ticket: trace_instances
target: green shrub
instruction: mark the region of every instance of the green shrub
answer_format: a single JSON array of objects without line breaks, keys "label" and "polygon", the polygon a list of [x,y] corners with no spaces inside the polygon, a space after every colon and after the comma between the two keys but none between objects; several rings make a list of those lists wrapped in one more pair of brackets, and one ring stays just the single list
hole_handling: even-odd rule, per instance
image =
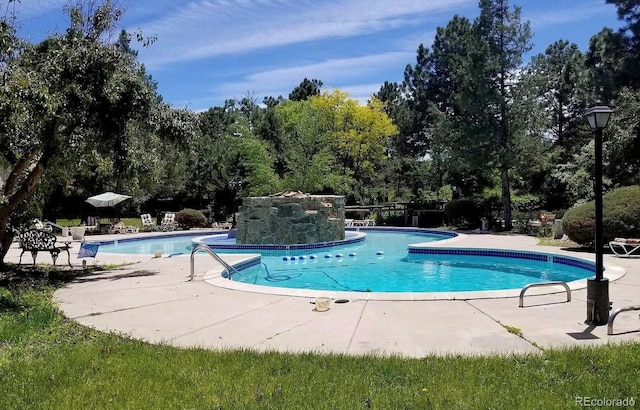
[{"label": "green shrub", "polygon": [[539,197],[532,195],[519,195],[515,196],[512,196],[512,209],[525,213],[528,212],[533,212],[539,210],[542,202]]},{"label": "green shrub", "polygon": [[205,227],[207,220],[204,214],[198,210],[192,209],[184,209],[176,214],[176,222],[180,225],[190,228],[201,227]]},{"label": "green shrub", "polygon": [[473,200],[465,199],[459,199],[457,200],[452,200],[446,203],[444,207],[444,213],[452,224],[456,225],[466,223],[464,222],[474,225],[480,224],[481,213],[480,209]]},{"label": "green shrub", "polygon": [[[630,186],[613,190],[603,196],[603,238],[605,243],[617,237],[635,238],[640,237],[640,186]],[[567,210],[562,217],[564,233],[572,240],[583,245],[592,243],[595,238],[595,202],[592,201]]]}]

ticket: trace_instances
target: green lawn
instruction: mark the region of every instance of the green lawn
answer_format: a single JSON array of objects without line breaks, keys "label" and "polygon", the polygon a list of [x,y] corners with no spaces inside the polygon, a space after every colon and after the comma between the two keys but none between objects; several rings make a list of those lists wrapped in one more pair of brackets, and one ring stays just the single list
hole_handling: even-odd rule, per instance
[{"label": "green lawn", "polygon": [[49,280],[30,280],[28,286],[21,280],[0,280],[0,409],[208,409],[212,408],[237,409],[254,408],[319,409],[400,408],[417,409],[434,408],[559,409],[574,408],[576,397],[620,399],[632,397],[640,404],[640,344],[593,348],[574,348],[566,350],[550,350],[540,354],[482,357],[430,357],[415,359],[304,354],[257,353],[245,350],[213,351],[152,345],[119,335],[100,333],[65,319],[51,301],[55,286],[49,274]]}]

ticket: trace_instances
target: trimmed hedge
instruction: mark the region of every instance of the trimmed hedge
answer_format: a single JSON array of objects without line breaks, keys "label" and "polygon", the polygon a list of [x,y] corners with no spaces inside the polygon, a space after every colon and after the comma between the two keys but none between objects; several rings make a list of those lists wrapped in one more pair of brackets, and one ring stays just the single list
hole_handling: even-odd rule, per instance
[{"label": "trimmed hedge", "polygon": [[[603,237],[605,244],[617,237],[634,238],[640,238],[640,186],[630,186],[616,189],[603,196]],[[584,245],[593,243],[595,239],[595,201],[591,201],[570,209],[565,212],[562,218],[563,232],[572,240],[579,244]]]},{"label": "trimmed hedge", "polygon": [[176,221],[179,225],[184,226],[190,228],[202,227],[206,226],[207,220],[204,214],[200,211],[193,209],[187,209],[182,210],[176,214]]}]

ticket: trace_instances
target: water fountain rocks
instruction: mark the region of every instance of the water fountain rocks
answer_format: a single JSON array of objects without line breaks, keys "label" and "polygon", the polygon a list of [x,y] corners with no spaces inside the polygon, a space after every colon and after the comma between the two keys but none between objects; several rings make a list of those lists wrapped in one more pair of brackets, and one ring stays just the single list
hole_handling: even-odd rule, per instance
[{"label": "water fountain rocks", "polygon": [[345,236],[344,224],[345,214],[345,197],[332,195],[313,195],[296,192],[292,192],[260,197],[251,197],[243,198],[243,204],[239,212],[237,228],[237,244],[264,244],[287,245],[312,244],[343,240]]}]

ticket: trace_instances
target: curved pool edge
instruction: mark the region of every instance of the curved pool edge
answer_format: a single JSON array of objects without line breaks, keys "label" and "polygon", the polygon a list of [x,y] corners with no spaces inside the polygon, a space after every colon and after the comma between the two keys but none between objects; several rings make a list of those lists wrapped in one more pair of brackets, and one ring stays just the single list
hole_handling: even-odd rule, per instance
[{"label": "curved pool edge", "polygon": [[[201,279],[207,283],[221,288],[246,292],[304,298],[328,297],[334,300],[340,299],[372,301],[457,301],[508,298],[515,298],[520,296],[521,288],[498,290],[464,291],[448,292],[369,292],[335,291],[275,287],[249,284],[231,280],[222,276],[222,268],[208,270]],[[590,259],[578,258],[558,253],[498,248],[485,248],[475,247],[453,248],[442,248],[449,249],[484,251],[496,251],[510,253],[517,252],[572,259],[590,264],[595,264]],[[626,270],[619,266],[605,263],[605,276],[610,282],[614,282],[626,275]],[[565,288],[561,285],[551,286],[531,289],[526,295],[530,296],[548,295],[566,292]],[[587,278],[566,282],[572,292],[587,287]],[[234,263],[233,267],[246,265],[249,260],[260,260],[260,255],[252,255],[252,258],[245,258]],[[420,248],[428,248],[428,244],[417,244],[409,246]]]},{"label": "curved pool edge", "polygon": [[[248,292],[257,293],[312,298],[318,296],[328,296],[334,299],[373,300],[387,301],[434,300],[463,300],[509,298],[518,297],[521,289],[516,289],[480,291],[436,292],[359,292],[314,290],[271,287],[247,284],[221,278],[222,268],[216,268],[206,271],[205,275],[198,275],[205,282],[218,287]],[[203,236],[222,233],[221,231],[203,230],[199,232],[195,231],[163,233],[157,232],[151,233],[143,238],[139,236],[116,237],[100,241],[90,241],[96,243],[110,243],[173,236]],[[422,248],[446,248],[470,238],[475,238],[479,236],[447,231],[438,231],[447,233],[448,238],[433,242],[412,244],[409,247]],[[545,252],[511,248],[492,248],[476,246],[459,247],[458,249],[473,249],[528,252],[567,257],[587,262],[593,264],[592,259],[580,258],[563,253]],[[605,277],[613,282],[623,277],[627,272],[622,267],[612,264],[605,263]],[[560,285],[555,287],[533,288],[527,295],[543,295],[564,292],[564,288]],[[419,228],[393,227],[365,227],[358,230],[387,230],[391,231],[412,230],[424,232],[426,230]],[[114,257],[146,259],[150,254],[107,253]],[[250,254],[243,254],[247,257],[240,258],[240,254],[229,254],[239,259],[233,261],[232,266],[238,265],[252,258],[260,259],[260,255]],[[586,288],[586,278],[567,283],[572,291]],[[188,254],[176,254],[181,255],[188,257]],[[225,252],[219,252],[223,257]]]}]

